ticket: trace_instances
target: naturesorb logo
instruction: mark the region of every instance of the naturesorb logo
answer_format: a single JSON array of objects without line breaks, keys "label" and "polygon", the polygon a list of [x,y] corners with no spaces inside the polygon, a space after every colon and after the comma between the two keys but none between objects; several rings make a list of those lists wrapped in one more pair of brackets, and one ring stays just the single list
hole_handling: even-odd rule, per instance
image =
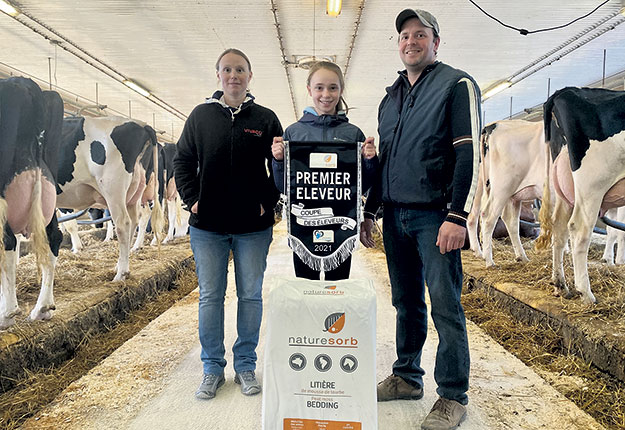
[{"label": "naturesorb logo", "polygon": [[311,289],[302,291],[302,294],[307,295],[328,295],[341,296],[345,294],[343,290],[338,288],[335,284],[325,286],[322,290],[318,287],[315,289]]},{"label": "naturesorb logo", "polygon": [[[288,344],[292,347],[320,347],[343,348],[353,348],[357,349],[359,342],[358,338],[352,336],[346,337],[337,336],[319,337],[315,335],[311,336],[306,335],[292,336],[288,336]],[[326,317],[324,322],[325,332],[336,334],[340,332],[344,328],[346,315],[345,312],[337,312],[331,314]],[[332,285],[325,288],[332,288]]]},{"label": "naturesorb logo", "polygon": [[336,169],[338,162],[338,154],[334,153],[311,153],[309,160],[309,168],[323,168]]},{"label": "naturesorb logo", "polygon": [[314,230],[313,233],[313,243],[333,243],[334,241],[334,231],[332,230]]},{"label": "naturesorb logo", "polygon": [[343,328],[345,324],[345,313],[344,312],[340,313],[334,313],[326,317],[324,325],[325,327],[325,332],[329,332],[335,334],[340,332]]}]

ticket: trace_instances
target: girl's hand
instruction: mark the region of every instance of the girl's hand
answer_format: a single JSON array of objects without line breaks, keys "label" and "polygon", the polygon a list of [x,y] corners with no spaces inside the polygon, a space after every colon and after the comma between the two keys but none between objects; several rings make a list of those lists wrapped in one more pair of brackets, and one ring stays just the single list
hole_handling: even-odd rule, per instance
[{"label": "girl's hand", "polygon": [[367,137],[362,148],[362,155],[363,155],[365,159],[371,159],[376,156],[376,148],[374,144],[374,137]]},{"label": "girl's hand", "polygon": [[284,159],[284,147],[283,138],[281,137],[274,137],[273,139],[273,143],[271,147],[273,157],[277,160],[280,161]]}]

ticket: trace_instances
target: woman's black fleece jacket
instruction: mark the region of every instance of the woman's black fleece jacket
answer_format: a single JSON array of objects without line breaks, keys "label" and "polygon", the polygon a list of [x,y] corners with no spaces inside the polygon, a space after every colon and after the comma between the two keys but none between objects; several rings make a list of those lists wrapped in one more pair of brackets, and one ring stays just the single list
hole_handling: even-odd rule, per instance
[{"label": "woman's black fleece jacket", "polygon": [[[189,115],[177,145],[177,151],[174,161],[174,175],[178,191],[189,210],[198,201],[198,214],[191,213],[189,223],[194,227],[214,232],[236,234],[260,231],[274,225],[274,208],[280,195],[275,186],[271,165],[272,156],[271,149],[273,136],[281,136],[283,132],[280,122],[273,111],[254,103],[254,99],[250,94],[239,108],[231,108],[222,101],[223,91],[218,91],[204,103],[197,106]],[[261,205],[265,212],[261,216]]]}]

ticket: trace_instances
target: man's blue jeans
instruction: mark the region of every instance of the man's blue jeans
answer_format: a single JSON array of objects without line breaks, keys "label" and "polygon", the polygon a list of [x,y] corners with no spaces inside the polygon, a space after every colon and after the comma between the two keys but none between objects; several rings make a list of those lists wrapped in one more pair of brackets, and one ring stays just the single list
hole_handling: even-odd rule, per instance
[{"label": "man's blue jeans", "polygon": [[262,316],[262,286],[268,251],[272,238],[272,227],[259,232],[240,234],[226,234],[212,232],[190,227],[190,241],[194,256],[199,286],[199,337],[202,348],[201,355],[204,373],[222,374],[226,365],[224,342],[224,302],[227,284],[228,262],[230,249],[233,253],[236,287],[238,300],[237,319],[237,339],[233,347],[235,372],[239,373],[244,371],[255,370],[257,357],[256,353]]},{"label": "man's blue jeans", "polygon": [[446,211],[421,210],[384,206],[383,237],[391,284],[392,302],[396,310],[396,346],[398,359],[393,365],[393,373],[415,386],[422,387],[424,371],[420,366],[422,349],[427,335],[427,307],[425,301],[425,281],[428,286],[431,304],[431,314],[439,336],[434,375],[438,386],[437,393],[442,397],[468,404],[467,394],[470,362],[465,318],[460,299],[462,287],[462,270],[460,250],[441,254],[436,242],[439,229],[446,217]]}]

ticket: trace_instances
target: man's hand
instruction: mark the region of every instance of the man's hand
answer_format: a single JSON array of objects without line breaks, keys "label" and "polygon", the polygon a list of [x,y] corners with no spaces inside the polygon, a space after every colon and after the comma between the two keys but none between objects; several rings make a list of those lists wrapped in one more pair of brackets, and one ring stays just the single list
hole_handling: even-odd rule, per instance
[{"label": "man's hand", "polygon": [[365,218],[363,222],[361,222],[360,239],[361,243],[367,248],[371,248],[375,247],[375,243],[373,239],[372,233],[374,222],[372,219]]},{"label": "man's hand", "polygon": [[444,221],[439,230],[436,244],[440,249],[441,254],[444,254],[453,250],[462,248],[465,240],[466,228],[454,223],[448,221]]},{"label": "man's hand", "polygon": [[273,157],[277,160],[280,161],[284,159],[284,147],[283,138],[281,137],[275,137],[274,136],[273,141],[271,148]]},{"label": "man's hand", "polygon": [[362,155],[363,155],[365,159],[370,159],[376,156],[376,148],[374,144],[374,137],[367,137],[362,148]]}]

